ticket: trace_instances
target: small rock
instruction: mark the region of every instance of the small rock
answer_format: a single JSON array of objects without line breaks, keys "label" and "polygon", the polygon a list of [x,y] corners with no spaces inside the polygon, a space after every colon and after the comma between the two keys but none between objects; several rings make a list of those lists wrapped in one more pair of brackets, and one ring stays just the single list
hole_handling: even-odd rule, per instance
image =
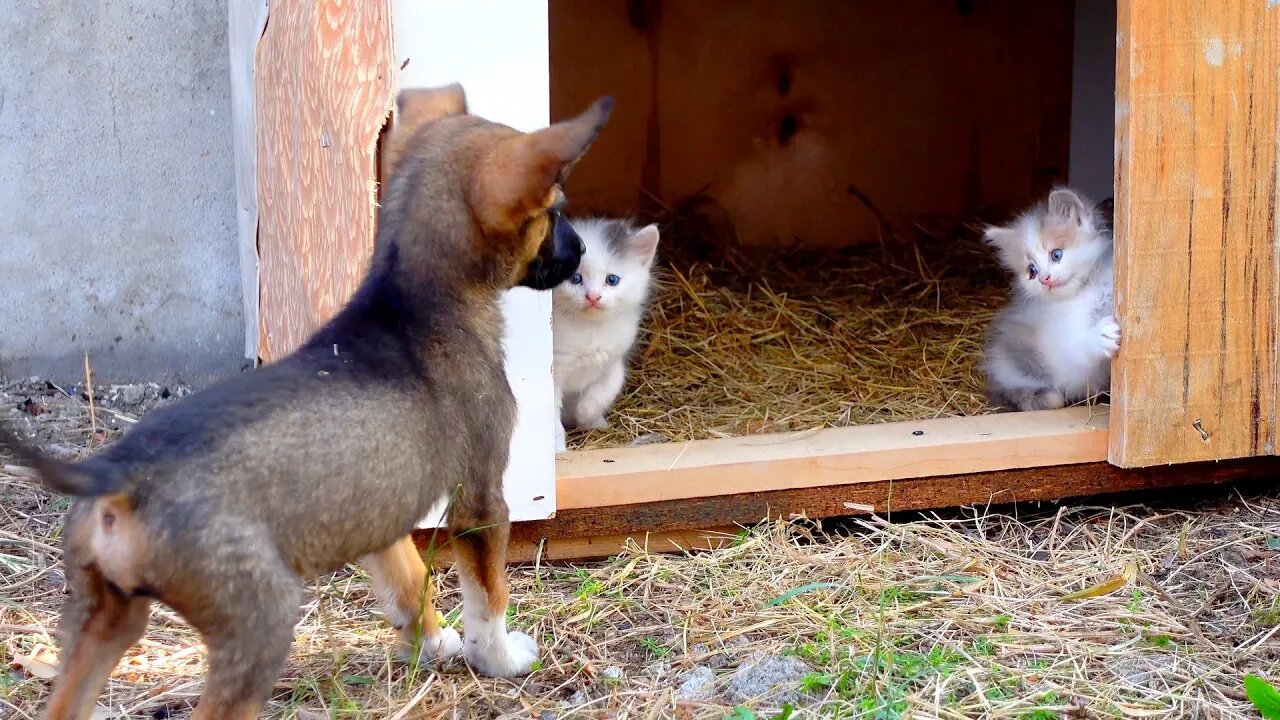
[{"label": "small rock", "polygon": [[646,668],[646,672],[650,675],[656,678],[663,678],[671,672],[671,663],[667,661],[659,661],[650,665]]},{"label": "small rock", "polygon": [[729,696],[735,702],[744,702],[748,700],[759,698],[772,703],[794,702],[800,695],[798,686],[801,680],[812,672],[812,668],[796,657],[758,653],[737,669],[729,681]]},{"label": "small rock", "polygon": [[695,643],[690,649],[693,656],[705,656],[710,652],[710,648],[704,643]]},{"label": "small rock", "polygon": [[714,698],[716,678],[714,671],[708,667],[699,665],[685,672],[679,677],[680,685],[676,691],[676,700],[695,701],[708,701]]},{"label": "small rock", "polygon": [[623,678],[624,674],[623,670],[619,667],[615,666],[611,666],[604,669],[600,674],[603,677],[608,680],[619,681]]},{"label": "small rock", "polygon": [[546,710],[541,713],[538,720],[558,720],[558,716],[555,712],[550,710]]},{"label": "small rock", "polygon": [[117,388],[119,397],[121,402],[126,405],[135,406],[141,403],[145,396],[145,388],[141,385],[122,385]]},{"label": "small rock", "polygon": [[583,691],[579,690],[569,697],[563,704],[567,707],[574,707],[583,705],[589,702],[589,698]]}]

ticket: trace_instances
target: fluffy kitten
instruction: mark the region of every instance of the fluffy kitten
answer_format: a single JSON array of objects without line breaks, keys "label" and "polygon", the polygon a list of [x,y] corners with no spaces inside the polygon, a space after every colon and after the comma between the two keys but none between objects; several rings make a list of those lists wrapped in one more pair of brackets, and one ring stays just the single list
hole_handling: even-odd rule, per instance
[{"label": "fluffy kitten", "polygon": [[553,310],[554,384],[562,428],[601,428],[606,426],[605,415],[624,386],[627,355],[635,342],[651,284],[651,270],[659,238],[658,227],[652,224],[638,229],[626,220],[586,218],[570,221],[587,248],[577,274],[553,290]]},{"label": "fluffy kitten", "polygon": [[1110,361],[1119,348],[1120,330],[1113,310],[1113,250],[1111,230],[1102,211],[1068,188],[1054,189],[1046,201],[1027,211],[1007,226],[987,228],[984,239],[998,250],[1000,261],[1014,276],[1012,301],[993,319],[984,358],[990,402],[1024,411],[1059,408],[1110,388]]}]

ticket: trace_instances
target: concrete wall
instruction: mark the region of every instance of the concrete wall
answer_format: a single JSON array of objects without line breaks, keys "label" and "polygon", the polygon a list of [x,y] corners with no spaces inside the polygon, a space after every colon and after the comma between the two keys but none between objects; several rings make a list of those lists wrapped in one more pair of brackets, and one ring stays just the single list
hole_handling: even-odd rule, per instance
[{"label": "concrete wall", "polygon": [[238,370],[243,364],[243,318],[237,251],[226,4],[212,1],[100,0],[93,2],[0,0],[0,374],[82,377],[83,352],[88,350],[99,381],[182,380],[198,384]]}]

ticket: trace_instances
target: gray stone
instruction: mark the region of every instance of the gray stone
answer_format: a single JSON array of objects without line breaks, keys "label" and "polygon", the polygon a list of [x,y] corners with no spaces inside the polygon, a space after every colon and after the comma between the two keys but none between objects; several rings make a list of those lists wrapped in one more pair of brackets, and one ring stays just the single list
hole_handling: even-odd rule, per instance
[{"label": "gray stone", "polygon": [[132,384],[117,386],[118,397],[123,404],[134,406],[140,404],[143,400],[145,396],[145,388],[141,385]]},{"label": "gray stone", "polygon": [[796,657],[783,655],[757,654],[739,667],[729,680],[728,693],[733,702],[743,702],[753,699],[760,699],[772,703],[781,703],[795,701],[800,695],[799,682],[812,672],[812,668]]},{"label": "gray stone", "polygon": [[616,682],[622,680],[624,676],[624,672],[620,667],[614,666],[610,666],[603,670],[600,674],[603,678]]},{"label": "gray stone", "polygon": [[682,674],[678,679],[680,683],[675,695],[678,700],[695,701],[710,701],[715,695],[716,677],[714,671],[707,667],[699,665],[694,667]]}]

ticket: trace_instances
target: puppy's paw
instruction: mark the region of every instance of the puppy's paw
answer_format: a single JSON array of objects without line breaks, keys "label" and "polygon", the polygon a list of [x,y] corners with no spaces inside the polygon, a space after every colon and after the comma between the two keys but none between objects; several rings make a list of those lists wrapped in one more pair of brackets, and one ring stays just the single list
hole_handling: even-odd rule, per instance
[{"label": "puppy's paw", "polygon": [[466,646],[467,660],[475,670],[481,674],[492,677],[515,677],[527,675],[532,671],[534,662],[538,659],[538,649],[535,641],[528,635],[518,632],[509,632],[506,636],[491,643],[478,642],[469,636]]},{"label": "puppy's paw", "polygon": [[429,663],[445,661],[457,656],[463,650],[463,643],[458,631],[444,627],[436,637],[423,637],[415,641],[406,639],[400,641],[397,650],[398,658],[404,662],[410,662],[416,649],[419,663]]},{"label": "puppy's paw", "polygon": [[1121,337],[1121,330],[1117,321],[1114,317],[1107,317],[1097,323],[1098,339],[1100,349],[1107,358],[1113,358],[1118,351]]},{"label": "puppy's paw", "polygon": [[458,632],[450,628],[443,628],[436,637],[424,639],[420,656],[424,660],[444,661],[457,656],[463,651],[463,642]]}]

